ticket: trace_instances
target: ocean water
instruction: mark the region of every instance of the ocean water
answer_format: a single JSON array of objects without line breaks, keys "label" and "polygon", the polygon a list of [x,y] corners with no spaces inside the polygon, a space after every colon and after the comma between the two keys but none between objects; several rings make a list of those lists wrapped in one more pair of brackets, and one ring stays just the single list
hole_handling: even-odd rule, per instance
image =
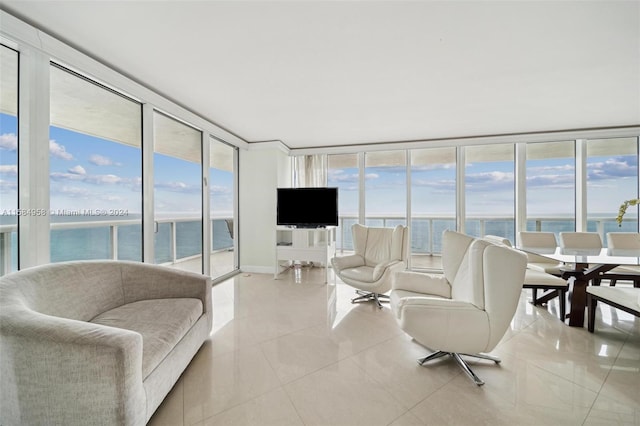
[{"label": "ocean water", "polygon": [[[71,260],[83,260],[110,259],[112,248],[110,223],[114,222],[112,217],[84,217],[80,216],[66,217],[51,216],[53,223],[76,222],[104,222],[104,226],[97,226],[52,230],[50,236],[50,250],[52,262],[59,262]],[[176,259],[202,254],[202,226],[200,220],[176,222]],[[135,224],[118,225],[117,230],[117,260],[142,261],[142,226],[139,222]],[[154,246],[156,257],[156,263],[164,263],[172,260],[171,249],[171,223],[160,223],[155,238]],[[233,247],[233,242],[224,219],[213,219],[212,224],[212,250],[216,251]],[[12,270],[17,270],[17,233],[12,231],[11,236],[12,264]],[[1,217],[0,224],[16,224],[15,217]],[[127,219],[141,219],[130,215]]]},{"label": "ocean water", "polygon": [[[416,218],[411,221],[411,252],[415,254],[440,254],[442,247],[442,234],[444,230],[456,230],[455,219],[438,219]],[[465,233],[478,237],[485,235],[497,235],[508,239],[514,244],[516,240],[515,235],[514,221],[506,219],[473,219],[465,221]],[[550,220],[527,221],[527,231],[535,231],[554,232],[557,236],[559,232],[571,232],[575,230],[575,220]],[[592,220],[587,222],[587,231],[592,232],[598,232],[598,224],[602,224],[604,236],[608,232],[637,232],[635,219],[629,217],[620,228],[614,220]],[[353,250],[353,244],[350,227],[358,221],[355,219],[345,219],[343,223],[345,232],[338,232],[337,245],[338,249]],[[383,219],[367,219],[366,223],[370,226],[383,226],[392,227],[398,224],[404,225],[406,221],[399,219],[387,219],[383,224]],[[606,248],[606,239],[603,238],[603,243]],[[340,236],[344,234],[344,243]],[[541,229],[536,229],[538,225]]]},{"label": "ocean water", "polygon": [[[52,230],[50,238],[51,260],[55,262],[74,260],[111,259],[111,239],[109,223],[114,218],[78,217],[52,217],[52,222],[104,221],[106,225],[83,228]],[[417,254],[440,254],[442,245],[441,236],[445,229],[455,229],[455,219],[438,219],[416,218],[411,221],[411,252]],[[200,221],[176,222],[176,259],[202,254],[201,225]],[[118,260],[142,261],[142,242],[141,223],[136,224],[118,225],[117,238]],[[473,236],[490,235],[500,235],[515,243],[514,221],[506,219],[473,219],[466,222],[466,233]],[[156,263],[171,262],[171,227],[169,223],[160,223],[155,238]],[[214,251],[227,249],[233,247],[233,242],[224,219],[213,219],[212,224],[212,247]],[[550,220],[527,221],[527,230],[534,231],[538,225],[542,231],[558,233],[575,229],[573,220]],[[636,232],[635,219],[629,217],[620,228],[614,220],[588,221],[588,231],[597,232],[598,223],[603,227],[603,236],[608,232]],[[337,249],[354,250],[350,229],[358,220],[344,218],[342,224],[344,231],[339,230],[337,237]],[[392,226],[406,223],[401,219],[367,219],[367,226]],[[11,232],[12,270],[17,270],[17,234]],[[15,217],[0,216],[0,224],[16,224]],[[137,219],[130,215],[128,219]]]}]

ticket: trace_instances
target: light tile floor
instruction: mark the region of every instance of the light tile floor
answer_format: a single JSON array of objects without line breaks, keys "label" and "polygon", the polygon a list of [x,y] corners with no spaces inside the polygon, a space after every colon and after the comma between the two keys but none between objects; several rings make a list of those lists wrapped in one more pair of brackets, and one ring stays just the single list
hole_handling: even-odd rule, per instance
[{"label": "light tile floor", "polygon": [[558,321],[555,301],[547,308],[535,307],[526,302],[530,294],[524,290],[510,329],[493,353],[503,358],[500,365],[484,361],[473,362],[474,371],[487,383],[479,388],[448,358],[420,367],[415,360],[428,352],[399,329],[388,307],[378,310],[372,303],[352,305],[349,300],[354,296],[353,288],[332,279],[324,285],[322,268],[304,268],[287,271],[276,281],[271,274],[241,274],[213,288],[214,325],[211,337],[200,350],[151,420],[149,425],[395,425],[630,425],[640,425],[640,320],[600,303],[595,333],[591,335],[586,329],[569,327]]}]

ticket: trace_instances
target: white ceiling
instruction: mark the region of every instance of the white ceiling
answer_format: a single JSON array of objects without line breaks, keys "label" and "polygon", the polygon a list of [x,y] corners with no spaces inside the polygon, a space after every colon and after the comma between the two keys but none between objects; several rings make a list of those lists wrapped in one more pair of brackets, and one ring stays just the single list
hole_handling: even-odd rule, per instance
[{"label": "white ceiling", "polygon": [[640,124],[640,2],[454,1],[280,1],[3,1],[2,8],[250,142],[280,140],[291,148],[299,148],[619,126]]}]

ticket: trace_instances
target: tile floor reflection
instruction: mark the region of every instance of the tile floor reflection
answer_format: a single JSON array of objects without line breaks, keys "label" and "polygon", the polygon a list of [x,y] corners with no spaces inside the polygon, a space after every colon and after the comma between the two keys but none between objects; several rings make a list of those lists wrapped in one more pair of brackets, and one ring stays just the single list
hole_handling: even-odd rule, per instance
[{"label": "tile floor reflection", "polygon": [[553,301],[547,310],[527,303],[530,294],[524,290],[510,329],[493,353],[503,359],[500,365],[482,361],[472,361],[473,369],[487,384],[478,388],[448,357],[420,368],[415,359],[429,353],[399,329],[387,304],[381,311],[371,303],[353,305],[349,302],[355,293],[352,288],[331,278],[324,284],[324,270],[318,267],[286,271],[277,281],[269,274],[241,274],[213,287],[214,324],[211,338],[200,350],[151,420],[149,425],[368,425],[424,425],[443,424],[466,425],[488,424],[495,425],[640,425],[640,320],[600,303],[595,335],[584,329],[568,327],[557,319],[557,305]]}]

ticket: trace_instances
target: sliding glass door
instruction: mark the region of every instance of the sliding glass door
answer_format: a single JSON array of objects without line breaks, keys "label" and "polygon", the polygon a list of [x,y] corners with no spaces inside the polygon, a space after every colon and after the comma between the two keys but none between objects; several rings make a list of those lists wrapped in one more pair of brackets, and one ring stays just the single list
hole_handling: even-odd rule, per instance
[{"label": "sliding glass door", "polygon": [[328,187],[338,187],[338,207],[339,225],[337,231],[336,239],[337,249],[340,253],[353,251],[353,244],[351,231],[351,227],[358,222],[359,206],[359,179],[358,154],[336,154],[328,156],[328,171],[327,175]]},{"label": "sliding glass door", "polygon": [[209,185],[211,236],[210,261],[211,276],[215,278],[234,271],[237,267],[236,244],[237,223],[234,219],[235,203],[235,170],[237,149],[216,139],[210,138]]},{"label": "sliding glass door", "polygon": [[123,95],[52,63],[50,67],[50,129],[49,152],[50,182],[50,257],[52,262],[93,259],[117,259],[142,261],[142,214],[141,105]]},{"label": "sliding glass door", "polygon": [[513,144],[496,144],[493,145],[469,146],[465,148],[465,207],[466,211],[465,226],[465,232],[470,235],[480,237],[487,235],[496,235],[506,238],[515,244],[515,188],[514,171],[515,163],[514,158],[515,150]]},{"label": "sliding glass door", "polygon": [[620,205],[627,200],[638,198],[638,145],[637,138],[618,138],[614,139],[587,140],[587,156],[586,163],[587,231],[600,233],[604,244],[606,244],[606,232],[638,232],[638,207],[629,207],[620,226],[615,221]]},{"label": "sliding glass door", "polygon": [[158,112],[154,112],[154,151],[153,166],[155,226],[155,241],[154,250],[156,263],[196,272],[203,272],[202,255],[203,251],[202,240],[202,135],[200,131]]},{"label": "sliding glass door", "polygon": [[456,147],[446,147],[444,148],[418,149],[410,151],[411,163],[411,268],[440,268],[441,264],[439,256],[432,256],[441,253],[442,234],[445,229],[456,230]]}]

